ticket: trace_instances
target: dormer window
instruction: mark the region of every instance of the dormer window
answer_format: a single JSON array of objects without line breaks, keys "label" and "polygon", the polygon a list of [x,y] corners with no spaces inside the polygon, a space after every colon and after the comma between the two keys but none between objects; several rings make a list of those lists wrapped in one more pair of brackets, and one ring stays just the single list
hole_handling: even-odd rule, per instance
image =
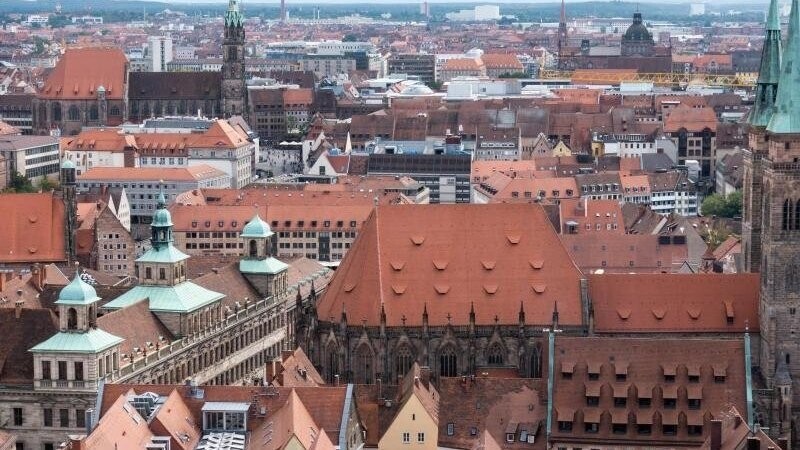
[{"label": "dormer window", "polygon": [[203,416],[203,432],[242,432],[246,431],[246,417],[249,407],[249,403],[217,402],[206,402],[202,408]]}]

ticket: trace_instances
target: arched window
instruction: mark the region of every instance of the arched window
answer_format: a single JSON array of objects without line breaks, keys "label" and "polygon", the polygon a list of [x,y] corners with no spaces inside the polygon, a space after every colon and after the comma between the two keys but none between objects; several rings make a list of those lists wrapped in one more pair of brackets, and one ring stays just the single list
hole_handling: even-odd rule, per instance
[{"label": "arched window", "polygon": [[95,121],[98,120],[99,116],[98,109],[97,105],[92,105],[89,110],[89,120]]},{"label": "arched window", "polygon": [[61,121],[62,119],[62,112],[60,103],[56,102],[54,102],[52,106],[52,120],[55,121]]},{"label": "arched window", "polygon": [[500,343],[493,343],[490,347],[487,353],[487,361],[489,365],[504,365],[504,351]]},{"label": "arched window", "polygon": [[367,344],[362,344],[356,353],[356,383],[367,384],[373,384],[373,356],[372,352]]},{"label": "arched window", "polygon": [[532,378],[542,378],[542,371],[541,350],[538,346],[532,350],[530,361],[530,367],[529,376]]},{"label": "arched window", "polygon": [[339,373],[338,354],[337,347],[334,343],[330,343],[327,348],[325,355],[326,363],[326,378],[329,383],[335,383],[335,378]]},{"label": "arched window", "polygon": [[405,376],[409,371],[414,361],[413,353],[410,347],[406,344],[401,344],[397,349],[395,353],[395,357],[396,361],[395,366],[395,372],[397,376]]},{"label": "arched window", "polygon": [[794,218],[792,230],[800,230],[800,199],[798,199],[796,203],[794,205]]},{"label": "arched window", "polygon": [[45,104],[46,103],[40,103],[38,109],[38,114],[40,119],[40,123],[45,123],[47,120],[47,108]]},{"label": "arched window", "polygon": [[77,328],[77,312],[75,308],[69,308],[67,312],[67,329],[72,330],[78,329]]},{"label": "arched window", "polygon": [[256,240],[250,240],[249,243],[249,256],[252,257],[257,257],[257,244]]},{"label": "arched window", "polygon": [[458,376],[458,365],[457,367],[458,360],[456,352],[453,346],[447,346],[440,351],[439,362],[440,368],[439,372],[441,377],[453,377]]},{"label": "arched window", "polygon": [[790,226],[789,220],[790,218],[790,202],[787,198],[784,202],[783,206],[782,217],[782,230],[789,230]]},{"label": "arched window", "polygon": [[68,112],[68,120],[72,121],[76,121],[80,120],[80,112],[77,106],[73,105],[69,107]]}]

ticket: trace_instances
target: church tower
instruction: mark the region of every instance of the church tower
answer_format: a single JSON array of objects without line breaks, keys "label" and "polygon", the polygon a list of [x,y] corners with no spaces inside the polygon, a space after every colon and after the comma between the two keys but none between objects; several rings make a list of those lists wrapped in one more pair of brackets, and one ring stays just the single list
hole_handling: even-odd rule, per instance
[{"label": "church tower", "polygon": [[76,165],[66,157],[60,166],[60,181],[65,209],[65,225],[64,229],[65,235],[65,239],[68,261],[72,262],[76,260],[76,251],[77,245],[76,241],[77,219],[76,175]]},{"label": "church tower", "polygon": [[767,151],[766,128],[774,111],[780,73],[782,47],[778,0],[771,0],[768,13],[765,38],[762,50],[760,69],[756,90],[756,98],[749,114],[747,124],[748,128],[749,148],[744,151],[744,164],[743,199],[744,209],[742,229],[742,240],[745,270],[751,272],[759,272],[761,264],[762,212],[762,172],[761,161]]},{"label": "church tower", "polygon": [[239,0],[229,0],[229,5],[224,18],[224,38],[222,47],[223,55],[222,80],[222,107],[224,116],[244,115],[246,104],[245,59],[245,40],[244,17],[239,8]]},{"label": "church tower", "polygon": [[[760,162],[763,175],[762,218],[761,230],[762,240],[761,278],[760,295],[761,299],[760,318],[761,353],[760,357],[761,371],[769,381],[774,379],[778,357],[782,358],[794,380],[798,380],[796,374],[800,373],[800,340],[796,334],[800,332],[800,219],[800,87],[798,83],[800,76],[800,0],[792,0],[786,45],[782,58],[782,63],[774,109],[766,128],[766,150]],[[794,387],[793,391],[797,396],[798,389]]]},{"label": "church tower", "polygon": [[562,0],[560,18],[559,24],[558,33],[557,49],[559,61],[559,67],[563,69],[561,60],[563,56],[562,52],[567,45],[568,34],[565,3],[565,0]]}]

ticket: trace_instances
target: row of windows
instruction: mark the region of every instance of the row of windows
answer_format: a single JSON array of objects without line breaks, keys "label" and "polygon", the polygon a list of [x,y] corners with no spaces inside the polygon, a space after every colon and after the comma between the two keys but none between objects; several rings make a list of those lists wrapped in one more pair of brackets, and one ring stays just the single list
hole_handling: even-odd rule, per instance
[{"label": "row of windows", "polygon": [[[71,410],[62,408],[55,410],[52,408],[44,408],[42,416],[43,420],[43,426],[48,427],[52,427],[71,428],[70,422]],[[17,427],[26,426],[25,420],[26,416],[22,407],[16,407],[12,409],[13,425]],[[73,428],[85,428],[85,410],[81,409],[74,409],[75,424]],[[44,444],[46,449],[48,444]],[[51,449],[53,444],[49,444]]]},{"label": "row of windows", "polygon": [[[402,442],[405,444],[410,444],[411,442],[411,433],[407,432],[403,432],[402,435]],[[418,432],[417,435],[417,443],[424,443],[425,441],[425,433],[423,432]]]},{"label": "row of windows", "polygon": [[[636,424],[635,429],[637,434],[646,436],[652,434],[653,425],[649,424]],[[669,436],[677,435],[678,429],[678,424],[663,424],[661,429],[663,434]],[[618,435],[628,434],[628,424],[612,423],[612,433]],[[600,424],[595,422],[584,422],[584,430],[586,433],[595,434],[599,432]],[[558,421],[558,431],[564,433],[571,433],[573,429],[573,423],[568,421]],[[698,436],[702,435],[702,425],[687,425],[686,429],[689,436]],[[563,447],[559,447],[559,450],[566,449]]]},{"label": "row of windows", "polygon": [[[176,158],[172,157],[167,158],[163,157],[157,158],[152,156],[149,160],[149,165],[164,165],[168,164],[171,165],[175,165],[176,163]],[[141,160],[142,165],[148,165],[148,157],[142,157]],[[177,160],[177,165],[184,165],[184,158],[180,157]]]}]

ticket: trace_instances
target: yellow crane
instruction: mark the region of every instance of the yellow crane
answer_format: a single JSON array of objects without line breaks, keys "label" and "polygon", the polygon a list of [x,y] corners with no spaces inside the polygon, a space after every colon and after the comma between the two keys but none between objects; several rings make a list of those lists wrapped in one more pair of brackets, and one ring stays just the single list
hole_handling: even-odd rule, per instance
[{"label": "yellow crane", "polygon": [[758,73],[740,73],[727,75],[696,73],[643,73],[627,70],[580,69],[575,71],[544,69],[539,72],[539,79],[568,79],[575,83],[602,84],[618,84],[622,82],[648,82],[658,85],[678,86],[695,85],[701,85],[738,88],[749,88],[755,86]]}]

